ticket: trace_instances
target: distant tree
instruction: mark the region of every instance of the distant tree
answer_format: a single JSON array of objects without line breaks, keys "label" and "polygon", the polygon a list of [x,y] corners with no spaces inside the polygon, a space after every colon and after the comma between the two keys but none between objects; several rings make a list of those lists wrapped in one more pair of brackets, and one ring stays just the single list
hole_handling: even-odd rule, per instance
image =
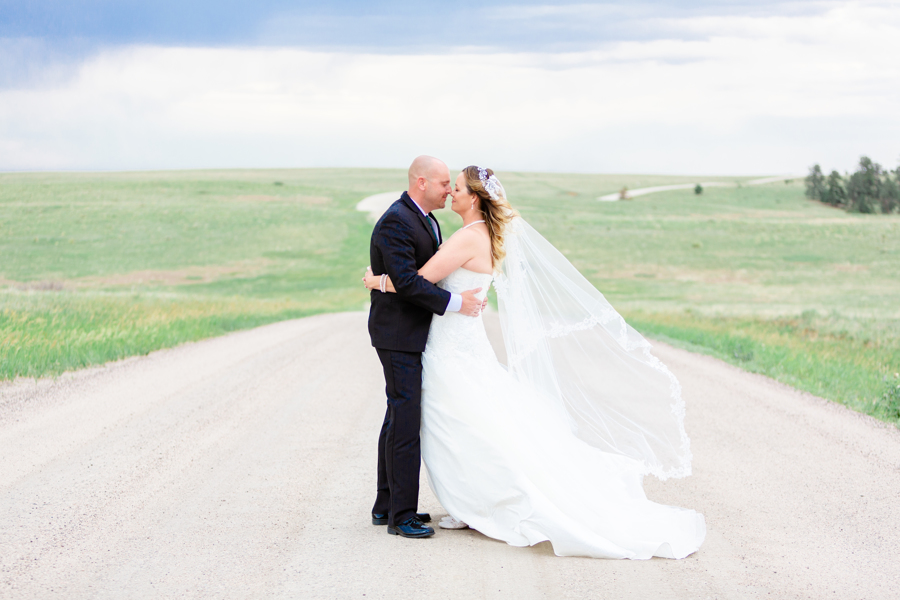
[{"label": "distant tree", "polygon": [[882,212],[886,215],[900,210],[900,166],[893,172],[886,172],[882,186],[881,205]]},{"label": "distant tree", "polygon": [[843,179],[837,170],[832,170],[826,181],[824,194],[822,196],[822,201],[833,206],[845,206],[847,198]]},{"label": "distant tree", "polygon": [[882,192],[884,171],[881,166],[865,156],[862,156],[856,171],[850,176],[846,189],[848,199],[847,207],[850,212],[875,213],[875,208],[880,202]]},{"label": "distant tree", "polygon": [[698,195],[702,194],[703,190],[701,184],[697,183],[694,189],[694,193],[697,195]]},{"label": "distant tree", "polygon": [[819,164],[816,164],[810,168],[810,174],[805,178],[806,188],[806,196],[811,199],[818,200],[823,200],[823,193],[825,190],[825,178],[823,173]]}]

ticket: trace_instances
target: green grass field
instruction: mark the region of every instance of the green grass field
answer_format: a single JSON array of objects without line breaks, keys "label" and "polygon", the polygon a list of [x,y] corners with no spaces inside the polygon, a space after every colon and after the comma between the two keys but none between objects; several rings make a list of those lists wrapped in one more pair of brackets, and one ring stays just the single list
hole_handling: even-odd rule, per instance
[{"label": "green grass field", "polygon": [[[367,263],[370,221],[354,207],[366,195],[404,187],[405,173],[397,170],[329,169],[0,175],[0,378],[48,375],[269,322],[327,311],[363,309],[367,296],[358,279]],[[893,422],[900,422],[900,290],[900,216],[849,214],[805,200],[801,181],[760,186],[664,192],[617,203],[596,202],[596,197],[621,189],[695,180],[669,176],[500,173],[511,200],[537,229],[558,246],[638,329],[652,337],[706,353]],[[446,210],[440,217],[446,233],[456,228],[456,216]]]}]

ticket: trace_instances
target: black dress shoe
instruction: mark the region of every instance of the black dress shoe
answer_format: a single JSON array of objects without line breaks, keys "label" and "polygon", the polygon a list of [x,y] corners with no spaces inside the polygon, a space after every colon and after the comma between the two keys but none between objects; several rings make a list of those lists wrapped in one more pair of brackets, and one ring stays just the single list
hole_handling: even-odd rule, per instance
[{"label": "black dress shoe", "polygon": [[[372,525],[388,525],[388,514],[372,513]],[[426,523],[431,521],[431,517],[429,513],[417,513],[416,517],[420,522]]]},{"label": "black dress shoe", "polygon": [[411,517],[399,525],[393,526],[388,525],[387,532],[392,535],[397,535],[408,538],[423,538],[432,536],[435,532],[434,529],[424,524],[415,517]]}]

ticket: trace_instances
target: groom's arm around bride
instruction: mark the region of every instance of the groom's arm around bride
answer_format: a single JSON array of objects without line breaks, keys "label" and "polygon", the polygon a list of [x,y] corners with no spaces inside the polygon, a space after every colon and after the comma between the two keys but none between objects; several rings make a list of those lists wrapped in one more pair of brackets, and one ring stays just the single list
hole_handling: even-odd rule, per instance
[{"label": "groom's arm around bride", "polygon": [[373,347],[405,351],[421,352],[424,348],[431,319],[433,314],[444,314],[451,300],[451,293],[436,286],[419,275],[418,270],[435,253],[437,244],[427,232],[406,204],[413,202],[405,192],[403,197],[389,209],[377,224],[373,232],[370,250],[370,264],[374,275],[388,274],[394,283],[397,294],[383,294],[377,290],[372,292],[369,326]]}]

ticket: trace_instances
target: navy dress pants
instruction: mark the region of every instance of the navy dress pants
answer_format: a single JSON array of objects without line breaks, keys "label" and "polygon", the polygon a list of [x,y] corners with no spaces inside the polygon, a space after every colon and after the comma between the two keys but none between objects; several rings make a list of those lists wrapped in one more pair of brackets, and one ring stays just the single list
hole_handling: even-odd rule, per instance
[{"label": "navy dress pants", "polygon": [[377,495],[373,513],[387,513],[389,526],[399,525],[417,513],[421,458],[420,445],[422,365],[420,353],[415,353],[376,349],[382,364],[386,383],[387,409],[378,444],[378,462]]}]

